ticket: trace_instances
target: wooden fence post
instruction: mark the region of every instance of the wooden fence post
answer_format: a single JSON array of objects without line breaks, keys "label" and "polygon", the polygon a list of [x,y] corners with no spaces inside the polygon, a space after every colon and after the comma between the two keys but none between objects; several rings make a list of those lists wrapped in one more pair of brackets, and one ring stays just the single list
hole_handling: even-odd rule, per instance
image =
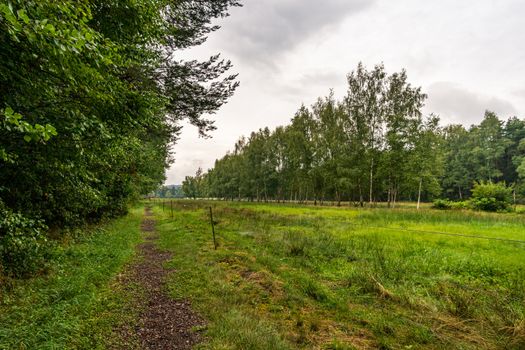
[{"label": "wooden fence post", "polygon": [[209,208],[210,220],[212,231],[214,247],[215,250],[217,250],[217,246],[215,234],[214,225],[213,216],[212,207],[210,206]]}]

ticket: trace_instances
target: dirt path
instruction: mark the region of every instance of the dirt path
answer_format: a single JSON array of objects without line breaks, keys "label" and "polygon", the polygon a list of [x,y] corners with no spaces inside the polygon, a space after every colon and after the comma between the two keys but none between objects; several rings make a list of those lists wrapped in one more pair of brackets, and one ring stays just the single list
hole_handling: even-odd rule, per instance
[{"label": "dirt path", "polygon": [[[141,311],[138,324],[135,328],[119,331],[123,340],[134,338],[139,344],[141,349],[190,349],[200,341],[200,335],[192,330],[192,328],[205,325],[203,320],[193,312],[189,302],[184,300],[173,300],[167,294],[165,282],[167,276],[170,271],[163,267],[164,263],[170,260],[172,254],[158,249],[154,242],[159,238],[155,230],[155,222],[150,208],[146,208],[141,228],[145,235],[146,242],[139,246],[139,252],[142,258],[139,262],[131,266],[126,283],[136,284],[145,291],[141,299],[136,301]],[[130,345],[126,343],[123,348]]]}]

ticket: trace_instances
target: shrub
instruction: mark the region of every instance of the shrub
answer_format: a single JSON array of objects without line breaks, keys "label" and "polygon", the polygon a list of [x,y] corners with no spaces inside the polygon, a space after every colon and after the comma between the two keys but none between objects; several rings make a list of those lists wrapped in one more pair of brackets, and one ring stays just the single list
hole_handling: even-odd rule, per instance
[{"label": "shrub", "polygon": [[41,221],[30,219],[18,213],[14,213],[8,209],[0,201],[0,273],[15,277],[22,277],[35,272],[43,267],[44,259],[46,252],[46,239],[44,233],[47,228]]},{"label": "shrub", "polygon": [[437,209],[443,210],[450,209],[452,208],[452,204],[449,200],[445,199],[438,199],[434,200],[432,208]]},{"label": "shrub", "polygon": [[511,204],[512,198],[512,189],[507,187],[504,183],[481,182],[475,183],[472,192],[471,204],[475,209],[494,212],[508,210]]},{"label": "shrub", "polygon": [[470,209],[471,207],[470,203],[467,201],[459,201],[455,202],[451,202],[450,204],[452,209],[462,210],[463,209]]}]

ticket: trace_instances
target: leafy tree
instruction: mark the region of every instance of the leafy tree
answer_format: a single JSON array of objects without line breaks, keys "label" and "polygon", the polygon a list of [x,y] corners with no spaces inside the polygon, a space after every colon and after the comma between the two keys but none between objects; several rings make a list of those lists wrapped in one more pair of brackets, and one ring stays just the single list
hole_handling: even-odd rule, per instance
[{"label": "leafy tree", "polygon": [[208,34],[219,28],[211,24],[213,19],[226,16],[229,7],[240,5],[236,0],[171,1],[167,0],[70,0],[52,1],[0,0],[0,164],[0,199],[7,209],[29,219],[40,218],[50,227],[77,225],[124,213],[130,201],[154,190],[164,181],[164,171],[171,161],[170,147],[177,140],[183,118],[198,127],[202,136],[214,129],[213,121],[203,116],[214,113],[231,95],[238,85],[235,75],[227,75],[232,63],[215,55],[205,62],[177,60],[178,51],[203,43]]},{"label": "leafy tree", "polygon": [[443,176],[441,181],[445,195],[450,198],[456,198],[461,200],[467,196],[475,178],[472,170],[473,166],[470,162],[470,148],[468,147],[469,137],[468,131],[462,125],[450,125],[444,128],[443,135],[443,153],[445,158],[445,162]]},{"label": "leafy tree", "polygon": [[525,147],[522,143],[525,138],[525,120],[521,120],[515,117],[514,117],[507,120],[504,126],[503,135],[509,141],[505,153],[500,161],[500,168],[503,174],[502,179],[509,184],[516,184],[520,182],[520,174],[519,169],[521,159],[525,153]]},{"label": "leafy tree", "polygon": [[419,125],[418,130],[412,135],[414,148],[411,154],[410,163],[407,172],[414,175],[411,179],[417,180],[418,184],[417,199],[417,209],[419,209],[424,189],[430,197],[439,195],[441,191],[441,187],[439,183],[439,178],[442,174],[443,164],[443,156],[441,152],[441,143],[442,139],[439,124],[439,117],[433,116],[424,123]]},{"label": "leafy tree", "polygon": [[190,198],[196,199],[204,196],[206,192],[205,192],[203,187],[204,181],[203,176],[203,172],[200,167],[196,172],[195,176],[186,176],[182,184],[182,190],[185,195]]},{"label": "leafy tree", "polygon": [[471,158],[476,162],[475,167],[477,171],[475,179],[492,181],[501,178],[503,174],[500,168],[500,160],[503,156],[507,147],[510,145],[511,141],[504,137],[502,123],[498,118],[495,113],[487,111],[483,120],[479,126],[473,126],[470,131]]},{"label": "leafy tree", "polygon": [[2,57],[0,68],[0,168],[0,198],[13,210],[42,217],[52,226],[70,225],[124,212],[130,199],[153,191],[164,179],[164,172],[170,161],[170,144],[176,141],[182,119],[186,119],[198,127],[202,135],[214,129],[213,122],[202,116],[212,113],[224,103],[238,85],[234,75],[224,76],[232,64],[215,56],[204,62],[191,61],[185,62],[175,59],[178,51],[202,43],[209,33],[218,28],[210,23],[214,18],[226,16],[228,7],[239,5],[235,0],[206,1],[157,1],[133,0],[115,1],[93,0],[35,1],[0,1],[0,50]]}]

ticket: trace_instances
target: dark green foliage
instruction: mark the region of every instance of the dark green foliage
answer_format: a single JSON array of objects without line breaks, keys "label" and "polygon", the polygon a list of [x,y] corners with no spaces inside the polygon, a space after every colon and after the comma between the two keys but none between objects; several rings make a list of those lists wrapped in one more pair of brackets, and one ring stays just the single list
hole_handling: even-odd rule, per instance
[{"label": "dark green foliage", "polygon": [[182,191],[186,196],[186,197],[195,199],[200,198],[204,196],[202,172],[202,168],[199,168],[196,173],[195,177],[188,176],[187,175],[185,179],[182,184]]},{"label": "dark green foliage", "polygon": [[433,201],[432,208],[437,209],[443,210],[452,209],[458,209],[458,210],[471,208],[471,203],[468,201],[451,201],[447,199],[437,199]]},{"label": "dark green foliage", "polygon": [[446,199],[437,199],[433,201],[433,203],[432,207],[436,209],[442,209],[440,210],[451,209],[452,207],[452,202]]},{"label": "dark green foliage", "polygon": [[36,271],[44,267],[44,258],[47,251],[47,247],[45,235],[46,226],[41,221],[28,218],[18,213],[14,213],[4,207],[3,203],[0,200],[0,274],[19,277],[27,275]]},{"label": "dark green foliage", "polygon": [[471,203],[475,209],[494,212],[507,210],[510,207],[512,198],[512,189],[507,187],[504,183],[480,182],[475,184],[472,193]]},{"label": "dark green foliage", "polygon": [[452,125],[445,128],[443,145],[442,149],[445,159],[445,166],[443,175],[441,179],[444,194],[450,199],[465,199],[469,197],[475,181],[502,181],[520,187],[523,182],[523,176],[520,176],[520,168],[523,158],[523,150],[519,147],[525,136],[525,121],[515,117],[509,118],[505,124],[492,112],[487,111],[483,120],[479,125],[472,125],[468,130],[459,125]]},{"label": "dark green foliage", "polygon": [[222,77],[232,64],[215,56],[204,62],[191,61],[185,62],[173,59],[177,51],[204,42],[206,34],[218,28],[210,24],[214,18],[226,16],[228,7],[238,5],[236,0],[203,1],[95,0],[34,1],[16,0],[0,0],[0,198],[8,208],[28,218],[39,217],[50,227],[74,226],[125,213],[131,201],[156,189],[164,180],[165,169],[171,162],[170,145],[177,140],[181,121],[186,119],[204,134],[214,128],[212,120],[203,119],[203,114],[211,114],[224,103],[238,85],[234,75]]}]

